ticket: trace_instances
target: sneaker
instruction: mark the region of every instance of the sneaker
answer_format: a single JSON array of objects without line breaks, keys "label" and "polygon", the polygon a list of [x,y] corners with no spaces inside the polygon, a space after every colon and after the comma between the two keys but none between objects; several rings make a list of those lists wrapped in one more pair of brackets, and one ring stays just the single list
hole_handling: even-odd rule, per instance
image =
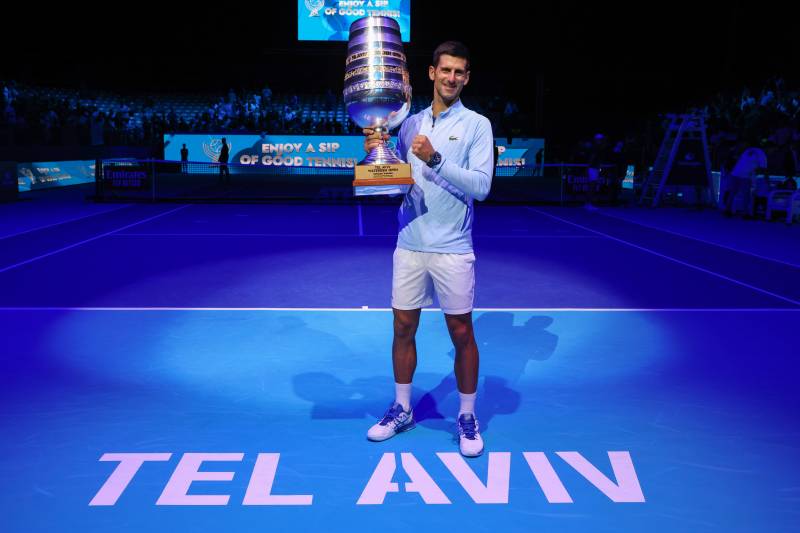
[{"label": "sneaker", "polygon": [[473,414],[466,413],[459,416],[458,420],[459,444],[461,454],[467,457],[476,457],[482,454],[484,448],[483,441],[479,432],[479,425],[477,420]]},{"label": "sneaker", "polygon": [[399,433],[413,429],[415,425],[413,418],[413,409],[406,412],[400,404],[394,403],[387,411],[381,420],[370,428],[367,434],[367,438],[372,441],[382,441],[390,438]]}]

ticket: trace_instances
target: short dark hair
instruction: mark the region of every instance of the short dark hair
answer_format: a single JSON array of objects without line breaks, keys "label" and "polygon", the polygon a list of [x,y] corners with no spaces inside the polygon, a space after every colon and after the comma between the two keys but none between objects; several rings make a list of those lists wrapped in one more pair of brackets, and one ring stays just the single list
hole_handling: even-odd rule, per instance
[{"label": "short dark hair", "polygon": [[437,67],[441,55],[446,54],[455,57],[461,58],[466,60],[466,70],[469,70],[470,66],[470,56],[468,48],[462,43],[458,41],[446,41],[438,46],[433,53],[433,59],[432,66]]}]

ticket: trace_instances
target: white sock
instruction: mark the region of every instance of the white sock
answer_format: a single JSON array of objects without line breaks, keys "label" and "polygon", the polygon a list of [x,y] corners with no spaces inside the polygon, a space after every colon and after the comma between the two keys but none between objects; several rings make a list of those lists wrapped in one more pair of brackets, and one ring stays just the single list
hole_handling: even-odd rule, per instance
[{"label": "white sock", "polygon": [[460,404],[459,417],[463,414],[470,413],[474,415],[474,409],[476,398],[477,392],[469,394],[466,394],[459,392]]},{"label": "white sock", "polygon": [[412,384],[410,383],[407,384],[395,383],[396,393],[396,397],[395,402],[401,405],[407,413],[410,409],[410,405]]}]

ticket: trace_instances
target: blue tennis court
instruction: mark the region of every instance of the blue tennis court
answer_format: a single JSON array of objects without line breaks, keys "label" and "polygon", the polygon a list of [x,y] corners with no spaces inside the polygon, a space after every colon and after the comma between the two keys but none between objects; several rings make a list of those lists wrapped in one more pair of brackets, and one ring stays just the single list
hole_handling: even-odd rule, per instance
[{"label": "blue tennis court", "polygon": [[793,531],[800,515],[797,332],[800,318],[800,234],[795,226],[722,219],[717,212],[684,210],[584,209],[551,206],[477,205],[474,232],[477,279],[475,331],[482,361],[476,406],[487,451],[477,459],[462,459],[454,436],[458,397],[452,372],[454,352],[439,305],[424,311],[417,339],[419,362],[412,396],[418,428],[382,443],[367,442],[365,433],[392,400],[390,288],[397,206],[377,204],[105,204],[67,207],[42,193],[8,208],[0,218],[0,334],[2,338],[1,499],[8,531],[277,531],[430,530],[469,524],[470,529],[508,531]]}]

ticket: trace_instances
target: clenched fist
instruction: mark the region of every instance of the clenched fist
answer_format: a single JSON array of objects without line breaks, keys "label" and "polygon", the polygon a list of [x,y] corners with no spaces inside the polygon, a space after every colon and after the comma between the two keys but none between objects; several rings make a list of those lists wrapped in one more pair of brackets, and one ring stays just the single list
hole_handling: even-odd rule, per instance
[{"label": "clenched fist", "polygon": [[418,135],[413,138],[411,149],[413,154],[426,163],[429,161],[435,152],[435,150],[431,144],[427,136],[423,135]]}]

